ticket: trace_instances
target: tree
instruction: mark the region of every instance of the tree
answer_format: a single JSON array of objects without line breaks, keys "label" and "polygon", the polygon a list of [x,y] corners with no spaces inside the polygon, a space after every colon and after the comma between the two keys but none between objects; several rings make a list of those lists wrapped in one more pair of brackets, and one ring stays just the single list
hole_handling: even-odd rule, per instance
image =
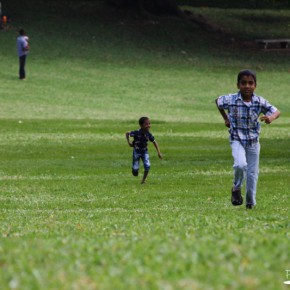
[{"label": "tree", "polygon": [[129,9],[143,13],[164,14],[168,14],[177,15],[181,12],[180,11],[176,2],[176,0],[107,0],[107,2],[111,5],[113,5],[120,8]]}]

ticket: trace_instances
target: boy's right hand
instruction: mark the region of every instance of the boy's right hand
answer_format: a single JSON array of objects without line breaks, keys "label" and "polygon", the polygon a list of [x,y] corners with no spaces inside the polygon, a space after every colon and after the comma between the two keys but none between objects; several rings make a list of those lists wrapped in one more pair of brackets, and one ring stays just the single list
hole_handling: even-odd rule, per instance
[{"label": "boy's right hand", "polygon": [[134,145],[130,142],[128,142],[128,144],[130,147],[134,147]]},{"label": "boy's right hand", "polygon": [[230,124],[229,120],[225,120],[225,126],[229,128],[230,128]]}]

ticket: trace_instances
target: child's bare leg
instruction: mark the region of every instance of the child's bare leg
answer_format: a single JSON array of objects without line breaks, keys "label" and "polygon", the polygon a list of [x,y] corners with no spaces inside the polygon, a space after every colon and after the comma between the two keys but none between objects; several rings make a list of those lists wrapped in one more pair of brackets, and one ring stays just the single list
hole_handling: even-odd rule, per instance
[{"label": "child's bare leg", "polygon": [[141,184],[144,184],[146,181],[146,179],[148,175],[149,171],[145,170],[143,176],[143,180],[142,178]]}]

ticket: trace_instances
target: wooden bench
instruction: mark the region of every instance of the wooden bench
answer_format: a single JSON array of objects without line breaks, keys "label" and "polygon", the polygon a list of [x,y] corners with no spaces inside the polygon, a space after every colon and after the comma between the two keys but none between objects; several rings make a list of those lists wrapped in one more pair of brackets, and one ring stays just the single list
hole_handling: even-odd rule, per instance
[{"label": "wooden bench", "polygon": [[266,49],[286,49],[289,47],[290,39],[256,39],[255,41],[261,48]]}]

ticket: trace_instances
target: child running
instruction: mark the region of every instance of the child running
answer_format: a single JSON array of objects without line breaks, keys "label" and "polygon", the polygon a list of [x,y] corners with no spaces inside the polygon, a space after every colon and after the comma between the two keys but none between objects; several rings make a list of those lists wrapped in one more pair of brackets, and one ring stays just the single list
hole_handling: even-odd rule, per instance
[{"label": "child running", "polygon": [[[234,177],[233,186],[231,192],[231,201],[234,206],[238,206],[243,204],[243,199],[241,191],[244,180],[246,178],[246,209],[252,209],[256,204],[256,191],[259,169],[259,158],[260,150],[259,137],[260,131],[259,115],[262,113],[260,120],[269,125],[280,116],[280,111],[261,96],[257,96],[254,92],[257,85],[256,73],[251,70],[243,70],[239,72],[237,79],[237,86],[239,90],[238,93],[221,96],[216,99],[217,106],[225,122],[225,126],[229,127],[230,141],[234,163]],[[227,110],[228,114],[224,111]]]},{"label": "child running", "polygon": [[[140,184],[144,184],[148,175],[150,168],[150,163],[148,151],[147,146],[147,142],[149,141],[153,142],[158,154],[158,156],[161,160],[163,158],[158,145],[153,135],[149,131],[151,127],[150,119],[147,117],[141,117],[139,120],[140,129],[134,131],[126,132],[126,138],[129,146],[134,148],[133,150],[132,173],[134,176],[138,176],[140,159],[142,159],[144,167],[144,171],[143,178]],[[130,137],[133,137],[133,142],[130,142]]]}]

